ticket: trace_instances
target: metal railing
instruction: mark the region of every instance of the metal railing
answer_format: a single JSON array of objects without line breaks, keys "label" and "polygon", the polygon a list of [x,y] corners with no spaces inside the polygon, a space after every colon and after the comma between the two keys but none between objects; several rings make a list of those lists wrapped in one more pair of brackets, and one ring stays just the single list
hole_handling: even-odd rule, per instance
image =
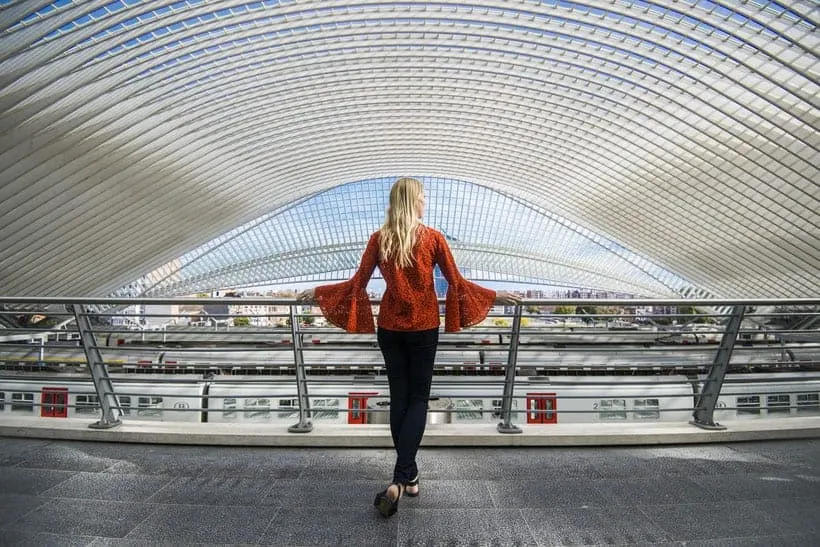
[{"label": "metal railing", "polygon": [[[538,424],[578,421],[654,420],[669,416],[705,429],[721,429],[717,416],[820,415],[820,331],[811,327],[820,313],[820,299],[762,300],[619,300],[563,299],[559,300],[525,300],[520,306],[496,307],[482,325],[440,337],[430,411],[430,421],[468,423],[476,419],[495,419],[500,433],[518,433],[522,430],[514,421]],[[324,325],[318,309],[287,299],[255,298],[147,298],[137,299],[0,297],[0,315],[20,328],[0,329],[0,414],[58,416],[99,414],[96,428],[116,427],[125,419],[164,419],[167,413],[187,421],[264,421],[296,418],[290,432],[310,433],[314,419],[385,423],[389,405],[384,367],[374,335],[351,335]]]}]

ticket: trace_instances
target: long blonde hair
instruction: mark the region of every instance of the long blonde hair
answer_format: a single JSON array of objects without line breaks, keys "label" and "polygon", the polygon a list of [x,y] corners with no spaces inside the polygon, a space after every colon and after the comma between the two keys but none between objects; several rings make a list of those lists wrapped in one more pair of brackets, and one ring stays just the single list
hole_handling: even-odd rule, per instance
[{"label": "long blonde hair", "polygon": [[381,261],[387,261],[393,259],[400,268],[406,268],[413,264],[412,251],[416,241],[417,228],[420,224],[417,214],[417,205],[423,193],[423,185],[419,180],[405,177],[397,180],[391,188],[389,206],[385,220],[380,230],[379,246]]}]

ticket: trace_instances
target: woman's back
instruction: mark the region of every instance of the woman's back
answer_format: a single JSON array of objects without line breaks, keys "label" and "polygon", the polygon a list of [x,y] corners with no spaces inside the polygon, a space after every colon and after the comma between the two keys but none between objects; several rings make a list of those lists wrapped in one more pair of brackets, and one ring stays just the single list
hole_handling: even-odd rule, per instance
[{"label": "woman's back", "polygon": [[[381,304],[378,325],[393,330],[421,330],[437,327],[439,323],[439,313],[433,278],[433,270],[437,260],[437,239],[435,231],[421,224],[417,230],[415,243],[412,254],[413,260],[412,266],[402,268],[393,260],[381,260],[378,265],[386,284],[386,289]],[[373,234],[378,238],[379,232]]]}]

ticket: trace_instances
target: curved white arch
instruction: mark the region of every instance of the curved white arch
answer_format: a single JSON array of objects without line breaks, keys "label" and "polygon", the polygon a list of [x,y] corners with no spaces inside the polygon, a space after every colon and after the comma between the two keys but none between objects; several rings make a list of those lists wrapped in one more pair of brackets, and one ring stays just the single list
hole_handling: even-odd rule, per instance
[{"label": "curved white arch", "polygon": [[0,9],[0,165],[0,284],[15,294],[106,294],[218,235],[289,202],[348,181],[396,173],[425,173],[470,180],[521,198],[601,234],[666,267],[712,295],[727,297],[800,296],[816,294],[820,284],[820,181],[818,7],[815,2],[701,2],[684,8],[670,0],[643,2],[588,0],[576,2],[303,2],[153,3],[179,6],[167,11],[100,1],[49,9],[47,2],[14,3]]}]

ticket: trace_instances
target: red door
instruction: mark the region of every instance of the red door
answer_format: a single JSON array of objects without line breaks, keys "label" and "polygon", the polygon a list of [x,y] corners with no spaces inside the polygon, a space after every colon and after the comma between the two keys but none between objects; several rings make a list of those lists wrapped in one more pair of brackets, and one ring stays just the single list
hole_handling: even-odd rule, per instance
[{"label": "red door", "polygon": [[367,401],[369,397],[377,396],[378,392],[350,392],[348,400],[348,424],[367,424]]},{"label": "red door", "polygon": [[527,412],[527,424],[552,424],[557,423],[557,409],[555,393],[528,393],[526,396]]},{"label": "red door", "polygon": [[47,387],[42,389],[41,396],[41,416],[45,417],[66,418],[68,411],[68,388],[49,388]]}]

